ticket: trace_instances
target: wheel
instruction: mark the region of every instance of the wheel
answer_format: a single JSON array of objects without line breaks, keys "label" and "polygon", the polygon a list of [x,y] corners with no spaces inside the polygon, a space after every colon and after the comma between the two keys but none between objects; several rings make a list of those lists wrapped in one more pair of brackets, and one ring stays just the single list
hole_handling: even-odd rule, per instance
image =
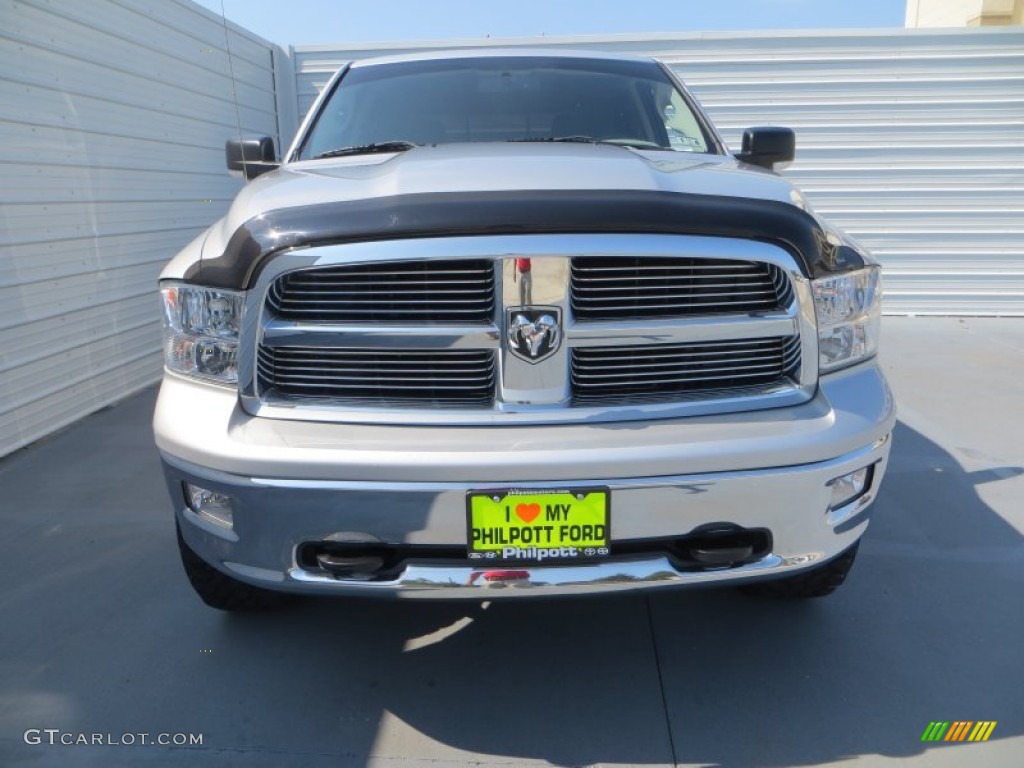
[{"label": "wheel", "polygon": [[785,598],[810,598],[827,596],[843,584],[854,562],[859,545],[859,541],[838,556],[824,564],[788,577],[745,585],[741,589],[749,595]]},{"label": "wheel", "polygon": [[206,605],[223,611],[253,611],[273,609],[284,606],[293,601],[293,596],[255,587],[232,578],[213,567],[200,558],[184,541],[179,527],[177,531],[177,539],[183,567],[194,590]]}]

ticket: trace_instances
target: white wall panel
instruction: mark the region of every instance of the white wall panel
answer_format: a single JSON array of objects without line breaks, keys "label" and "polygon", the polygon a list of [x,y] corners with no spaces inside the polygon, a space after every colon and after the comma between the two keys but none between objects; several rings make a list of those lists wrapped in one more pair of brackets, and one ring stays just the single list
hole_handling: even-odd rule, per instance
[{"label": "white wall panel", "polygon": [[0,0],[0,421],[0,456],[156,380],[162,368],[156,278],[165,261],[223,213],[241,184],[224,170],[224,140],[239,133],[279,136],[272,45],[186,0]]},{"label": "white wall panel", "polygon": [[294,51],[297,111],[303,115],[332,72],[347,61],[372,56],[442,48],[538,47],[610,50],[656,56],[670,64],[688,83],[733,148],[738,148],[743,127],[762,124],[791,125],[798,133],[798,159],[784,174],[802,187],[817,209],[866,244],[886,267],[886,311],[890,313],[1024,315],[1024,28],[831,32],[735,33],[454,41],[449,43],[378,46],[299,46]]}]

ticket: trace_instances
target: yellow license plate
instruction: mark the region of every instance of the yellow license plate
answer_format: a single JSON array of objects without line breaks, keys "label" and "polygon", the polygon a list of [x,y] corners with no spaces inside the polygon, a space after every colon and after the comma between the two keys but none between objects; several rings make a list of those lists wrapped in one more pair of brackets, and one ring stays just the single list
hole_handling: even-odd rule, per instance
[{"label": "yellow license plate", "polygon": [[605,487],[540,493],[523,490],[505,490],[470,492],[467,497],[468,529],[468,550],[470,559],[498,561],[548,561],[603,557],[609,554],[610,526],[610,493]]}]

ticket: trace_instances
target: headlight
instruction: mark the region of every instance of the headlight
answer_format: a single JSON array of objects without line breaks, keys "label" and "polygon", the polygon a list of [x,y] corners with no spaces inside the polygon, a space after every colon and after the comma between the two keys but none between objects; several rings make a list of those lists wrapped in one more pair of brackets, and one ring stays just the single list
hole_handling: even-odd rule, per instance
[{"label": "headlight", "polygon": [[812,285],[819,335],[819,370],[823,373],[853,364],[874,355],[877,351],[880,327],[881,301],[880,269],[875,265],[860,270],[812,281]]},{"label": "headlight", "polygon": [[182,284],[164,283],[162,287],[165,365],[169,370],[200,379],[234,385],[238,379],[237,363],[240,327],[244,301],[242,293]]}]

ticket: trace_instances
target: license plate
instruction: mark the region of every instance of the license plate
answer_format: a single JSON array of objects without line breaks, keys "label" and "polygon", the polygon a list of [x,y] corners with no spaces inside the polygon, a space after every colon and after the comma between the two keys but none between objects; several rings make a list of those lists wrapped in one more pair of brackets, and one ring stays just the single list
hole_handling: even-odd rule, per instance
[{"label": "license plate", "polygon": [[467,495],[468,551],[470,559],[496,561],[567,561],[608,556],[609,552],[610,526],[610,494],[607,488],[588,488],[577,490],[561,490],[542,493],[512,489],[472,492]]}]

